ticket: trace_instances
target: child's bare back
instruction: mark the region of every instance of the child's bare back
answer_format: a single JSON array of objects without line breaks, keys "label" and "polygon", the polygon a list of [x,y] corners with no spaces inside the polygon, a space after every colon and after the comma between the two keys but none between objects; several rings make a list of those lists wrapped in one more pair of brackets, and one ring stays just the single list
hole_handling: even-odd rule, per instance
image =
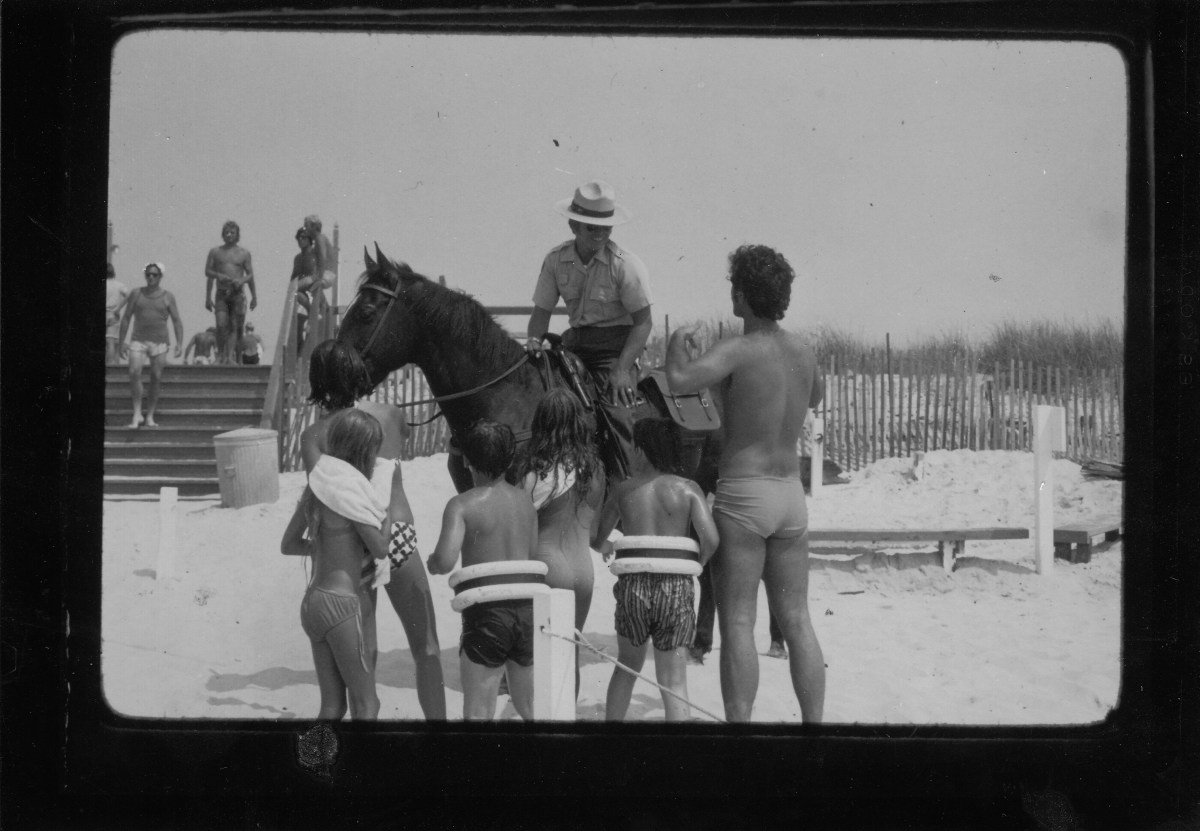
[{"label": "child's bare back", "polygon": [[532,559],[537,545],[537,515],[527,494],[502,479],[489,486],[476,487],[454,498],[460,502],[465,530],[462,546],[462,563],[463,567],[498,561]]}]

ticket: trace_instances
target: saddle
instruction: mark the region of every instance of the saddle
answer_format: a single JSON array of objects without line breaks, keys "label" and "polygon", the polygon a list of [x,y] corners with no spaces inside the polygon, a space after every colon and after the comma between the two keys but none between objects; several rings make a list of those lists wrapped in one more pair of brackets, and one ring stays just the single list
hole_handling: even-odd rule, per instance
[{"label": "saddle", "polygon": [[[675,393],[670,389],[664,368],[648,370],[638,383],[638,395],[633,412],[634,421],[646,418],[667,418],[676,425],[680,433],[682,456],[677,461],[677,473],[693,478],[699,472],[708,438],[719,431],[721,424],[720,415],[707,388],[690,394]],[[561,385],[568,386],[595,418],[597,446],[607,467],[622,476],[627,475],[607,409],[599,405],[601,392],[580,358],[564,348],[558,335],[546,334],[545,338],[549,347],[544,353],[550,356],[543,369],[543,381],[548,389]]]}]

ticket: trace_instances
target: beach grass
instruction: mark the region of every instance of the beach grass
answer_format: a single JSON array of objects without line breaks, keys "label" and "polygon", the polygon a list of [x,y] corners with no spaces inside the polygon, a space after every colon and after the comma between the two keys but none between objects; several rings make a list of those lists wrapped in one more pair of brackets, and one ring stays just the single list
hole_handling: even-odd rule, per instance
[{"label": "beach grass", "polygon": [[[890,349],[891,360],[913,364],[952,365],[971,355],[980,365],[1007,364],[1011,361],[1028,362],[1043,366],[1068,367],[1080,371],[1111,370],[1123,366],[1124,338],[1121,329],[1110,319],[1080,322],[1043,320],[1025,321],[1010,320],[995,324],[986,336],[973,338],[961,331],[945,331],[933,334],[899,348],[893,345]],[[888,346],[884,338],[871,340],[830,325],[822,325],[803,331],[816,351],[819,364],[826,367],[833,357],[841,364],[856,364],[863,358],[873,364],[884,359]],[[696,339],[702,349],[709,349],[718,339],[741,332],[741,321],[732,316],[697,321],[671,322],[672,329],[698,322],[700,326]],[[665,360],[666,337],[661,329],[653,334],[647,345],[647,366],[660,366]]]}]

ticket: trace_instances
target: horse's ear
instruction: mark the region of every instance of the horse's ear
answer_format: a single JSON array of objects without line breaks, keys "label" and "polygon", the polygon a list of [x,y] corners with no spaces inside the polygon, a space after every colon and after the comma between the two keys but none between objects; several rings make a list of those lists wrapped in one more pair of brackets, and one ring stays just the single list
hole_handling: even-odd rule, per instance
[{"label": "horse's ear", "polygon": [[367,270],[374,270],[376,267],[376,263],[372,260],[368,251],[364,244],[364,259]]},{"label": "horse's ear", "polygon": [[382,253],[377,241],[375,247],[376,258],[381,268],[386,264],[390,264],[390,260]]}]

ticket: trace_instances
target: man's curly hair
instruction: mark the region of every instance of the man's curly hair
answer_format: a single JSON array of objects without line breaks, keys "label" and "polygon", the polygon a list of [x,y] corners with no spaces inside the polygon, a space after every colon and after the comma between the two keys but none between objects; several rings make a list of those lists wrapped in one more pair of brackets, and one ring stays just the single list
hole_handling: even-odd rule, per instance
[{"label": "man's curly hair", "polygon": [[782,319],[790,303],[790,289],[795,276],[793,269],[784,257],[773,249],[762,245],[742,245],[729,255],[730,269],[729,279],[736,290],[741,291],[754,314],[761,318],[778,321]]}]

